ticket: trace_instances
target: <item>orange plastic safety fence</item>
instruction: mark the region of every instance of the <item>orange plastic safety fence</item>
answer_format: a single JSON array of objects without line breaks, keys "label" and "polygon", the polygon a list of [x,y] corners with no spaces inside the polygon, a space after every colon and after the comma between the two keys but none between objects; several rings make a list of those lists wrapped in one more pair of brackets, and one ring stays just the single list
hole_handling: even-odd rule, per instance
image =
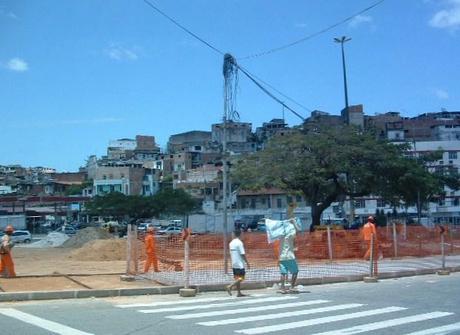
[{"label": "orange plastic safety fence", "polygon": [[[364,241],[359,230],[331,230],[297,233],[296,242],[296,256],[299,267],[299,278],[317,278],[369,274],[369,260],[363,259],[370,244]],[[378,228],[375,244],[375,255],[379,264],[379,272],[394,271],[431,267],[436,268],[441,265],[441,235],[437,229],[422,227],[389,227]],[[221,283],[232,281],[232,268],[230,259],[224,264],[223,234],[190,235],[188,242],[190,247],[189,260],[189,281],[190,285]],[[182,285],[185,281],[184,264],[184,251],[185,243],[180,235],[156,236],[156,257],[158,261],[158,273],[151,268],[143,275],[165,284],[177,284]],[[279,279],[278,257],[273,244],[268,244],[266,234],[260,232],[242,233],[241,237],[251,268],[247,270],[246,281],[275,281]],[[444,233],[444,251],[448,258],[447,264],[460,265],[460,250],[460,229],[450,229]],[[142,275],[147,258],[142,236],[138,236],[131,251],[131,257],[135,259],[135,273]],[[407,258],[408,256],[420,258],[420,259]]]}]

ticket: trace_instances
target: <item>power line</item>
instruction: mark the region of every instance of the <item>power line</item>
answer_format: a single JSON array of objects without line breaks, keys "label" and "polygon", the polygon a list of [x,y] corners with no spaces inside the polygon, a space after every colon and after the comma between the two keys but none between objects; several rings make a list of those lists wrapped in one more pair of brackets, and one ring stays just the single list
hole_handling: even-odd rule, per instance
[{"label": "power line", "polygon": [[265,85],[269,87],[276,92],[293,103],[305,110],[309,112],[311,112],[313,111],[309,108],[290,97],[285,94],[277,89],[273,86],[259,77],[250,72],[246,69],[240,65],[237,66],[241,69],[243,69],[253,77],[257,79],[257,80],[261,82]]},{"label": "power line", "polygon": [[246,56],[238,59],[242,60],[264,56],[273,53],[280,51],[301,43],[331,30],[335,28],[340,25],[341,25],[370,10],[384,2],[386,0],[379,0],[368,7],[346,18],[323,29],[290,43],[277,47],[264,51]]},{"label": "power line", "polygon": [[177,21],[162,11],[152,3],[151,2],[147,0],[143,0],[146,4],[163,16],[174,24],[182,30],[196,39],[214,51],[224,56],[224,52],[215,47],[211,44],[188,29],[182,25]]},{"label": "power line", "polygon": [[[296,101],[278,90],[274,87],[265,81],[258,77],[250,73],[245,69],[238,64],[237,63],[237,67],[257,86],[265,93],[277,102],[297,116],[303,120],[305,120],[305,118],[288,106],[282,101],[275,96],[269,91],[261,84],[254,78],[256,78],[265,85],[269,87],[275,91],[282,96],[304,109],[311,112],[311,110]],[[185,32],[205,45],[209,48],[218,53],[224,55],[222,51],[215,47],[210,43],[203,39],[181,24],[176,20],[161,10],[148,0],[143,0],[146,4],[171,22]]]},{"label": "power line", "polygon": [[242,72],[257,86],[265,93],[270,97],[287,109],[302,120],[304,122],[305,118],[293,109],[288,106],[282,101],[275,96],[269,91],[261,84],[246,71],[241,67],[237,65],[241,72]]}]

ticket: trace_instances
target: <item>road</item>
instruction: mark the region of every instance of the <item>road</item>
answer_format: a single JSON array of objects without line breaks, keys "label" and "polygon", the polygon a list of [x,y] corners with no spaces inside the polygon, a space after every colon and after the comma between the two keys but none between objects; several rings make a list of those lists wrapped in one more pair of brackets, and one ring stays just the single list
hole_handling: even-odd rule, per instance
[{"label": "road", "polygon": [[460,334],[460,272],[446,276],[431,275],[388,280],[383,280],[377,283],[347,283],[306,287],[300,294],[282,295],[272,289],[251,291],[248,298],[229,297],[225,292],[203,293],[194,298],[181,298],[176,295],[166,296],[148,296],[101,299],[70,300],[0,304],[0,331],[1,335],[50,334],[77,335],[118,335],[175,334],[193,335],[198,334],[245,334],[346,335],[363,333],[401,335]]}]

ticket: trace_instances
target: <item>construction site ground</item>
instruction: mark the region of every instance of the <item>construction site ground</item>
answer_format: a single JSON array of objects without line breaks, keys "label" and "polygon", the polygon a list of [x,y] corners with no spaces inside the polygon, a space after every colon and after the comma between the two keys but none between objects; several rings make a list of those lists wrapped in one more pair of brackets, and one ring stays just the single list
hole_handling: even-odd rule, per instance
[{"label": "construction site ground", "polygon": [[75,260],[72,255],[75,249],[69,248],[24,248],[18,247],[14,249],[14,258],[17,276],[16,278],[0,278],[0,287],[3,292],[55,291],[68,290],[107,289],[132,288],[139,288],[156,286],[160,285],[154,281],[146,280],[129,282],[120,280],[120,275],[122,275],[126,269],[126,260],[104,261],[87,261]]}]

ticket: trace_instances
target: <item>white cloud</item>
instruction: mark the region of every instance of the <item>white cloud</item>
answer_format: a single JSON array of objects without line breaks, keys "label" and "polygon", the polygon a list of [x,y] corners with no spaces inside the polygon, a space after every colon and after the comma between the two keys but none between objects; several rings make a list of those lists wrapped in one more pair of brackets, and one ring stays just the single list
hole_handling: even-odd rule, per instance
[{"label": "white cloud", "polygon": [[437,12],[429,21],[429,25],[435,28],[454,30],[460,28],[460,0],[448,0],[449,8],[444,9]]},{"label": "white cloud", "polygon": [[6,10],[0,8],[0,16],[4,16],[14,20],[18,19],[18,16],[14,13],[10,11],[6,11]]},{"label": "white cloud", "polygon": [[297,28],[306,28],[308,25],[305,23],[296,23],[295,26]]},{"label": "white cloud", "polygon": [[373,22],[373,18],[371,16],[365,15],[357,15],[350,21],[348,25],[353,28],[357,27],[362,24],[366,23],[370,23]]},{"label": "white cloud", "polygon": [[136,48],[127,48],[117,44],[113,44],[107,49],[106,50],[106,54],[112,59],[118,61],[135,61],[140,57],[135,49]]},{"label": "white cloud", "polygon": [[24,59],[17,58],[13,58],[9,60],[6,65],[6,68],[12,71],[20,72],[24,72],[28,70],[29,68],[28,63],[23,60]]},{"label": "white cloud", "polygon": [[437,98],[442,99],[440,100],[445,100],[449,99],[449,93],[446,91],[442,89],[436,89],[434,92]]}]

